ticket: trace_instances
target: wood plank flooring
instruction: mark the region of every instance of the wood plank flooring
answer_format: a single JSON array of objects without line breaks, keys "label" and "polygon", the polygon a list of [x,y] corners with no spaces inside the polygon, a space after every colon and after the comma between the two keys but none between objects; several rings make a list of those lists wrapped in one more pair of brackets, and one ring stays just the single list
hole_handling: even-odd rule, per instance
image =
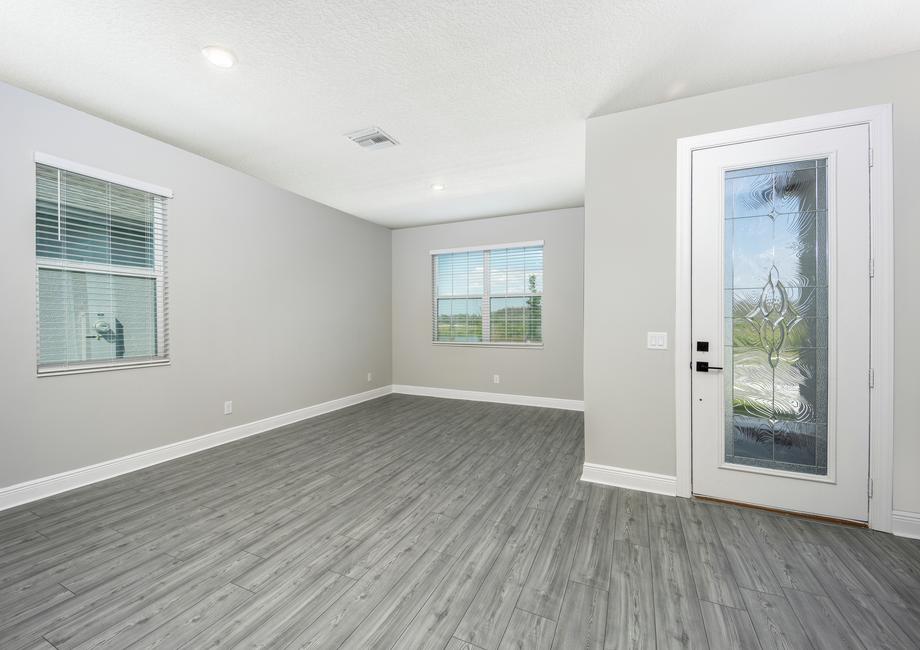
[{"label": "wood plank flooring", "polygon": [[888,535],[738,508],[581,483],[583,428],[580,412],[393,395],[0,513],[0,648],[198,648],[219,647],[507,649],[600,648],[920,648],[920,543]]}]

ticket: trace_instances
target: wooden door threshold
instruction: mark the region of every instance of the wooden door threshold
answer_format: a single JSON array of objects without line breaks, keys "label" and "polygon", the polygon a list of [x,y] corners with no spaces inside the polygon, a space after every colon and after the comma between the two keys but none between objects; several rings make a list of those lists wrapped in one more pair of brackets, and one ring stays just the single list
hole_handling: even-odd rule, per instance
[{"label": "wooden door threshold", "polygon": [[768,512],[784,516],[800,518],[826,523],[842,525],[857,528],[868,528],[868,522],[864,522],[819,515],[786,510],[742,502],[699,495],[693,495],[694,499],[701,501],[734,506]]}]

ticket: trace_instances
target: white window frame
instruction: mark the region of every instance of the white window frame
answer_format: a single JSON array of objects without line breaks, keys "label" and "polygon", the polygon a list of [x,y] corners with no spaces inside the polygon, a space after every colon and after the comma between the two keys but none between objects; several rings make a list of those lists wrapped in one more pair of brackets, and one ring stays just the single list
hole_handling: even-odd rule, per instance
[{"label": "white window frame", "polygon": [[[119,265],[112,265],[43,257],[37,255],[37,247],[33,239],[35,278],[36,356],[35,360],[36,376],[43,377],[77,374],[153,366],[169,365],[171,361],[168,345],[168,327],[165,246],[165,232],[159,236],[154,236],[154,269]],[[71,365],[50,365],[42,367],[40,363],[40,317],[38,299],[38,270],[49,269],[64,271],[71,271],[154,279],[156,290],[156,324],[157,350],[164,350],[164,356],[160,358],[146,358],[79,363]],[[34,164],[40,164],[153,194],[164,201],[175,196],[170,189],[39,152],[34,153]],[[33,202],[33,238],[35,233],[35,211]],[[33,171],[33,184],[37,177]],[[37,191],[37,185],[33,190],[33,196]]]},{"label": "white window frame", "polygon": [[[437,291],[437,255],[467,252],[490,252],[494,250],[541,246],[544,250],[544,270],[545,268],[545,243],[542,239],[529,241],[439,249],[429,251],[429,267],[431,275],[432,307],[431,341],[433,345],[442,346],[511,348],[528,349],[543,349],[545,338],[541,320],[541,342],[494,342],[486,340],[480,341],[437,341],[437,302],[439,298]],[[512,297],[520,297],[520,294],[493,294],[491,291],[489,255],[485,255],[483,269],[483,295],[460,295],[442,296],[441,299],[482,299],[482,336],[485,340],[490,333],[491,298]],[[541,291],[526,296],[536,296],[542,298],[545,292]]]}]

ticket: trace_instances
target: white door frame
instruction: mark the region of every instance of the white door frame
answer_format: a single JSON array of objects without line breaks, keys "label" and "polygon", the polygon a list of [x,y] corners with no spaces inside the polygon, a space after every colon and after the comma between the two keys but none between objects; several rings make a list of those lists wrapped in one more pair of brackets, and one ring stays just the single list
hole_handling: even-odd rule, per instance
[{"label": "white door frame", "polygon": [[675,357],[676,459],[676,491],[678,496],[690,497],[692,493],[691,392],[691,214],[692,154],[695,150],[867,123],[870,134],[870,178],[871,254],[874,265],[871,285],[870,326],[871,366],[874,376],[870,399],[870,482],[869,527],[890,533],[892,526],[893,403],[894,355],[894,274],[892,124],[892,104],[878,105],[683,138],[677,140],[677,236]]}]

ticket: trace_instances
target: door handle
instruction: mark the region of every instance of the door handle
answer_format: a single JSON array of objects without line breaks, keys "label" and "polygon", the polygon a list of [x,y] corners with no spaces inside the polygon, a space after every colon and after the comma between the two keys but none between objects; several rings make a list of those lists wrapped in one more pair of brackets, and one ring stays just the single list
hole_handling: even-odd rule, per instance
[{"label": "door handle", "polygon": [[723,370],[723,367],[712,366],[708,362],[704,361],[697,361],[696,364],[696,368],[695,368],[697,372],[708,372],[711,370]]}]

